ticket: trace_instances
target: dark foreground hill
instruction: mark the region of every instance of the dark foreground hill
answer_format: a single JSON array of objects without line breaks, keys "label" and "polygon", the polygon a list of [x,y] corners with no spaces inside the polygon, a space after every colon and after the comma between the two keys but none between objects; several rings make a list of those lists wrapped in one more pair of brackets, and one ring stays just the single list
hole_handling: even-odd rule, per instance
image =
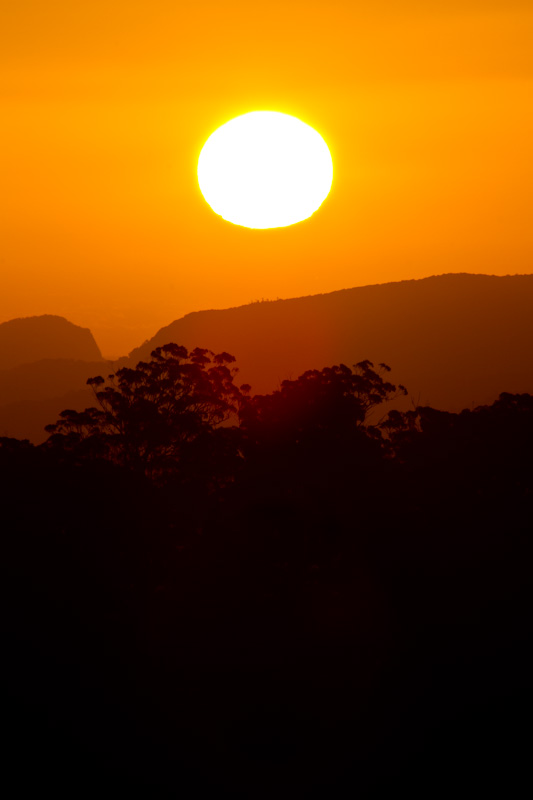
[{"label": "dark foreground hill", "polygon": [[90,330],[76,325],[62,317],[53,315],[44,315],[32,317],[15,319],[0,324],[0,370],[7,369],[22,364],[26,364],[45,359],[72,359],[86,361],[102,361],[102,356]]},{"label": "dark foreground hill", "polygon": [[495,404],[456,414],[425,408],[391,416],[383,430],[368,422],[370,408],[394,390],[367,366],[312,372],[274,394],[242,401],[239,427],[218,427],[237,395],[223,357],[214,362],[173,345],[136,370],[125,370],[110,387],[98,382],[106,414],[67,414],[43,447],[0,437],[0,506],[2,510],[2,625],[6,780],[30,798],[50,783],[56,797],[126,796],[271,800],[392,797],[405,785],[413,797],[472,796],[520,797],[530,778],[532,638],[533,396],[503,394]]},{"label": "dark foreground hill", "polygon": [[270,392],[284,379],[294,379],[306,370],[341,363],[352,365],[363,359],[390,364],[393,370],[393,379],[404,384],[414,402],[452,411],[493,402],[501,391],[522,393],[533,390],[533,275],[497,276],[461,274],[448,274],[424,279],[354,288],[321,295],[257,303],[235,308],[191,313],[162,329],[150,340],[129,355],[131,365],[150,358],[151,350],[172,341],[188,347],[205,347],[216,352],[227,351],[236,357],[242,381],[251,384],[253,392]]}]

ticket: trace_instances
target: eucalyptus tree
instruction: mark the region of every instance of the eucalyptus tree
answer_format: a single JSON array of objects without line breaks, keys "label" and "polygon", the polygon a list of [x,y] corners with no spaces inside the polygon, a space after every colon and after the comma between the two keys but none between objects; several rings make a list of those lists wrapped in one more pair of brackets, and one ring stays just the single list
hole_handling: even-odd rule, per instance
[{"label": "eucalyptus tree", "polygon": [[143,473],[155,481],[165,480],[170,475],[180,475],[186,480],[197,474],[219,473],[223,462],[238,459],[238,429],[235,424],[246,386],[239,388],[234,381],[237,371],[234,357],[224,352],[217,354],[203,348],[196,348],[189,352],[185,347],[170,343],[153,350],[150,362],[139,362],[135,368],[124,367],[105,379],[99,375],[86,381],[93,389],[97,405],[80,412],[65,409],[56,423],[45,427],[49,435],[48,446],[66,450],[81,458],[102,458]]}]

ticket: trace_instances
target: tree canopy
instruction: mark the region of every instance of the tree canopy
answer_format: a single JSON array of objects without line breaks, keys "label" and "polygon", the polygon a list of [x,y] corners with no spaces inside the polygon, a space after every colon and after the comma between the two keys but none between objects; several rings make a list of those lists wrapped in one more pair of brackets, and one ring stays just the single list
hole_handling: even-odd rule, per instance
[{"label": "tree canopy", "polygon": [[298,444],[313,443],[358,437],[380,436],[379,426],[370,424],[370,419],[375,408],[401,394],[407,393],[405,387],[392,384],[383,377],[391,370],[386,364],[380,364],[376,371],[372,362],[366,360],[355,364],[352,369],[344,364],[306,371],[296,380],[284,380],[279,389],[268,395],[249,396],[241,406],[241,424],[249,437],[257,441]]},{"label": "tree canopy", "polygon": [[144,473],[156,479],[180,469],[185,461],[190,465],[200,456],[210,459],[215,449],[228,449],[231,438],[232,427],[220,428],[236,416],[243,394],[234,381],[237,371],[233,366],[234,357],[226,353],[215,354],[207,349],[196,348],[189,353],[185,347],[170,343],[154,350],[150,362],[140,362],[134,369],[125,367],[105,379],[99,375],[86,381],[92,386],[98,405],[81,412],[66,410],[61,413],[59,421],[47,427],[50,445],[73,451],[78,455],[104,458]]}]

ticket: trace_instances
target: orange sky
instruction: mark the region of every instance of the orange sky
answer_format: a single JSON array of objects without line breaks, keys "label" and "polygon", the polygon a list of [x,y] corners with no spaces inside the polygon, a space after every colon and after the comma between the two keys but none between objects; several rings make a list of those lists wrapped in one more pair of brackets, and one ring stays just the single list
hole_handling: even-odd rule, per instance
[{"label": "orange sky", "polygon": [[[181,2],[177,0],[21,0],[3,4],[0,13],[0,319],[54,312],[91,329],[106,356],[122,355],[177,317],[194,310],[243,304],[256,299],[299,296],[354,286],[459,271],[500,274],[533,272],[533,5],[530,0],[386,0],[339,2]],[[313,218],[288,228],[260,231],[233,226],[215,215],[203,200],[196,181],[196,164],[203,142],[215,128],[236,115],[261,108],[291,113],[315,127],[327,141],[334,160],[334,183],[329,197]]]}]

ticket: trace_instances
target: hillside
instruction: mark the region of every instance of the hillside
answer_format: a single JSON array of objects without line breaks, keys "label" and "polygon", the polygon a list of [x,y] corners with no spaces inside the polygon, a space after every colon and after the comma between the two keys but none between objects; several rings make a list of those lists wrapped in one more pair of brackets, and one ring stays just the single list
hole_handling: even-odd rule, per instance
[{"label": "hillside", "polygon": [[225,310],[214,310],[191,313],[167,326],[121,362],[134,364],[148,359],[153,348],[172,341],[190,348],[196,346],[230,353],[236,357],[242,383],[250,383],[255,393],[271,392],[284,379],[295,378],[308,368],[319,368],[341,362],[351,365],[363,359],[392,366],[392,379],[407,386],[411,401],[453,411],[491,402],[502,392],[533,392],[533,275],[497,276],[461,274],[447,274],[423,279],[354,288],[321,295],[251,304]]}]

